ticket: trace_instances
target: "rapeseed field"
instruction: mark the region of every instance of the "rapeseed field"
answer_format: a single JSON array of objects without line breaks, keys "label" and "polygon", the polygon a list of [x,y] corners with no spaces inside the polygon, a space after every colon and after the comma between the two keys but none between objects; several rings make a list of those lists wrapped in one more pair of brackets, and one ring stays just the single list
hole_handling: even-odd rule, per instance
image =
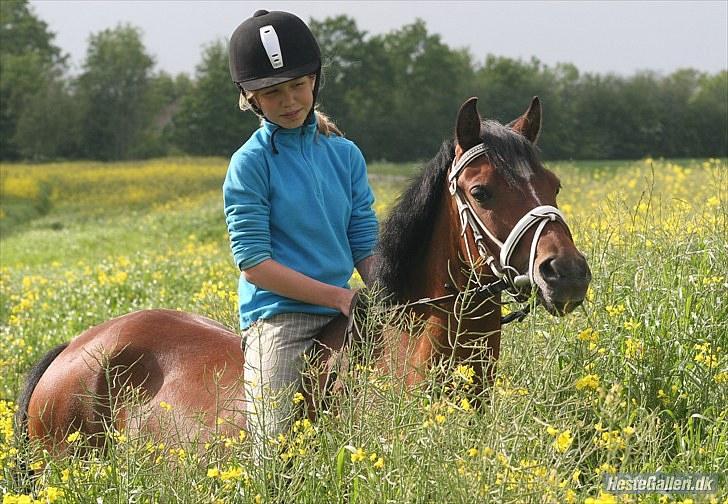
[{"label": "rapeseed field", "polygon": [[[676,161],[647,159],[627,162],[551,163],[563,183],[559,202],[594,277],[584,307],[564,318],[552,318],[541,308],[521,323],[504,328],[496,382],[485,398],[472,395],[473,370],[468,366],[435,365],[423,389],[405,390],[400,382],[362,361],[350,375],[349,394],[338,399],[337,407],[314,422],[297,420],[290,432],[270,441],[280,447],[276,468],[286,478],[270,480],[252,464],[245,432],[232,437],[219,436],[198,446],[166,445],[136,433],[108,429],[108,450],[78,456],[86,442],[81,432],[68,433],[71,455],[60,459],[16,444],[12,418],[24,373],[50,348],[107,319],[138,309],[166,307],[199,313],[237,328],[236,271],[230,256],[222,208],[221,187],[227,165],[224,159],[181,158],[132,163],[66,163],[39,165],[0,165],[0,488],[4,504],[115,502],[163,503],[292,502],[418,502],[673,503],[728,503],[728,276],[728,163],[720,159]],[[602,488],[605,473],[707,473],[721,475],[720,489],[713,495],[611,495]],[[370,166],[378,216],[384,218],[416,167]],[[18,477],[19,448],[35,474],[32,486]],[[163,403],[160,411],[174,422],[174,405]]]}]

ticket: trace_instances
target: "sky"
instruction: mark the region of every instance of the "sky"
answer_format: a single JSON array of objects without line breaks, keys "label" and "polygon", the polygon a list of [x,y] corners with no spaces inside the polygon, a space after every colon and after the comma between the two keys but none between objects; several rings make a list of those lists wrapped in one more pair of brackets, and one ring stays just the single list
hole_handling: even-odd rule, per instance
[{"label": "sky", "polygon": [[629,75],[647,69],[666,74],[680,68],[691,67],[711,74],[728,68],[728,1],[444,1],[270,1],[266,2],[224,1],[30,0],[34,10],[56,35],[55,43],[71,56],[72,72],[77,74],[84,59],[89,35],[122,23],[129,23],[142,29],[144,44],[157,63],[157,69],[173,74],[184,72],[193,75],[204,45],[217,40],[226,40],[238,24],[258,9],[290,11],[307,21],[345,14],[355,19],[359,28],[372,35],[386,33],[421,18],[425,21],[429,33],[436,33],[452,48],[468,47],[476,62],[482,62],[487,54],[525,59],[535,56],[545,64],[574,63],[580,71]]}]

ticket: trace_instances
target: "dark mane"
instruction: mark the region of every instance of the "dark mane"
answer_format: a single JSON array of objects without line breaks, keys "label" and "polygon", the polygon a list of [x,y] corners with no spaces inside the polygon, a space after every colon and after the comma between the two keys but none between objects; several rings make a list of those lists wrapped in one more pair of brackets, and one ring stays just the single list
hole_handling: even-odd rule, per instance
[{"label": "dark mane", "polygon": [[[404,296],[413,268],[418,268],[432,238],[433,224],[441,207],[448,170],[454,158],[455,141],[451,139],[444,142],[436,156],[427,163],[402,194],[382,226],[377,250],[379,259],[376,271],[376,280],[386,293],[393,295],[395,301],[405,301]],[[535,173],[542,167],[538,151],[527,139],[495,121],[488,120],[481,124],[481,138],[488,148],[486,155],[490,163],[503,173],[510,184],[516,185],[520,177],[515,167],[527,165]]]},{"label": "dark mane", "polygon": [[419,264],[431,239],[433,222],[440,209],[440,201],[448,170],[454,158],[454,140],[447,140],[442,145],[437,155],[425,165],[420,173],[410,184],[398,199],[396,204],[383,224],[380,234],[378,248],[379,262],[376,273],[376,279],[385,292],[393,295],[397,301],[402,301],[401,297],[409,277],[408,265]]}]

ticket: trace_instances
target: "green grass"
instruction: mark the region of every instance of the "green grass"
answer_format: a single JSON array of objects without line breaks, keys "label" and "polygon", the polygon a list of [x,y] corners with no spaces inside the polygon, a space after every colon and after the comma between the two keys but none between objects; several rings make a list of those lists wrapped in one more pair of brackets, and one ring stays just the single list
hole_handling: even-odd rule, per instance
[{"label": "green grass", "polygon": [[[207,445],[163,446],[140,434],[109,431],[109,452],[55,459],[39,451],[31,455],[39,474],[32,495],[43,502],[233,502],[273,502],[272,491],[284,502],[611,502],[599,492],[603,472],[724,473],[728,463],[728,298],[728,169],[722,160],[684,162],[550,163],[565,187],[559,199],[580,249],[586,253],[594,277],[585,307],[562,319],[551,318],[543,310],[504,330],[496,384],[482,397],[472,397],[465,372],[443,363],[434,367],[423,389],[405,390],[398,380],[371,370],[365,358],[347,379],[351,394],[336,398],[335,408],[311,425],[301,424],[287,435],[280,452],[289,455],[267,467],[273,479],[251,464],[248,441],[216,437]],[[49,348],[108,318],[141,308],[166,307],[198,312],[235,327],[237,273],[230,257],[219,193],[226,162],[218,159],[177,159],[125,164],[3,165],[0,291],[0,491],[8,504],[25,490],[13,481],[12,410],[23,374]],[[395,165],[370,167],[379,216],[385,215],[414,169]],[[728,494],[725,480],[715,502],[723,502]],[[642,501],[658,503],[659,495],[648,495]]]}]

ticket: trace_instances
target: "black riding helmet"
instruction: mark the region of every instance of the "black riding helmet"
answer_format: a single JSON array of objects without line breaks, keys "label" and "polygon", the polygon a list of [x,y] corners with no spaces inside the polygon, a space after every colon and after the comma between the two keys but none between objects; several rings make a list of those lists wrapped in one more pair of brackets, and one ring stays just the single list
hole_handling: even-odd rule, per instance
[{"label": "black riding helmet", "polygon": [[[288,12],[259,10],[238,26],[231,36],[229,47],[229,63],[232,80],[242,92],[258,90],[314,73],[316,77],[313,94],[315,104],[319,87],[321,63],[320,49],[308,26],[298,17]],[[258,108],[254,107],[255,111],[260,114]]]}]

